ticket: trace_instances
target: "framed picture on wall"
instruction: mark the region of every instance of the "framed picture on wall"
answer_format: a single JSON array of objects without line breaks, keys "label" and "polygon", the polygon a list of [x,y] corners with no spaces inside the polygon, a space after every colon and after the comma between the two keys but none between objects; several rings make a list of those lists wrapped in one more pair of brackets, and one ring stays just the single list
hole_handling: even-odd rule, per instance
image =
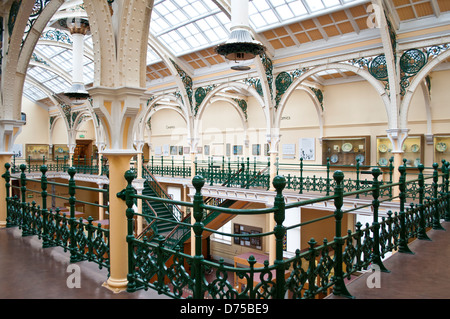
[{"label": "framed picture on wall", "polygon": [[299,157],[304,159],[302,160],[309,160],[314,161],[315,159],[315,139],[313,138],[300,138],[299,141]]},{"label": "framed picture on wall", "polygon": [[261,145],[259,144],[253,144],[252,147],[252,155],[257,156],[261,155]]},{"label": "framed picture on wall", "polygon": [[208,145],[204,145],[204,155],[210,155],[210,146]]}]

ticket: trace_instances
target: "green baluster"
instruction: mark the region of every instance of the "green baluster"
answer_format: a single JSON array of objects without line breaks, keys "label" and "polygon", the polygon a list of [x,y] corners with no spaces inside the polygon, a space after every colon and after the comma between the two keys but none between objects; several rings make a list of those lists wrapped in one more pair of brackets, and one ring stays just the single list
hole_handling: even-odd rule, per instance
[{"label": "green baluster", "polygon": [[[360,188],[360,162],[359,158],[357,159],[356,160],[356,190],[359,190]],[[356,196],[357,200],[358,199],[360,198],[359,193]]]},{"label": "green baluster", "polygon": [[203,276],[204,274],[202,270],[202,262],[204,258],[202,254],[202,236],[204,225],[202,222],[203,216],[203,197],[201,193],[201,190],[205,183],[204,177],[197,175],[193,178],[192,183],[196,191],[193,201],[193,214],[195,221],[193,226],[193,230],[195,234],[195,254],[193,258],[192,272],[195,281],[193,295],[194,299],[203,299],[202,284]]},{"label": "green baluster", "polygon": [[246,187],[244,188],[249,189],[250,176],[250,172],[249,165],[250,167],[249,157],[247,157],[247,161],[246,176]]},{"label": "green baluster", "polygon": [[435,230],[445,230],[442,226],[440,222],[440,211],[439,207],[438,188],[438,164],[434,162],[433,167],[434,171],[433,172],[433,198],[435,206],[434,210],[433,223],[432,228]]},{"label": "green baluster", "polygon": [[6,220],[6,227],[10,227],[14,226],[10,212],[10,200],[11,202],[10,190],[11,186],[10,181],[10,173],[9,168],[10,170],[11,166],[9,163],[5,163],[4,167],[6,168],[6,172],[1,176],[5,179],[6,197],[6,204],[7,210],[6,215],[7,213]]},{"label": "green baluster", "polygon": [[276,254],[274,264],[276,267],[276,284],[275,299],[283,299],[285,292],[285,266],[283,260],[283,245],[284,237],[286,233],[286,229],[283,225],[285,218],[285,201],[282,192],[286,185],[286,179],[282,176],[275,176],[273,181],[273,185],[276,190],[276,194],[274,202],[275,213],[274,214],[275,224],[274,231],[276,243],[275,246],[276,247],[275,254]]},{"label": "green baluster", "polygon": [[399,217],[400,219],[400,235],[398,245],[398,251],[403,253],[414,254],[408,246],[408,242],[407,235],[405,210],[406,194],[406,165],[401,165],[398,169],[400,173],[399,189],[400,207]]},{"label": "green baluster", "polygon": [[418,176],[419,182],[419,202],[418,206],[419,212],[419,220],[418,235],[418,239],[423,240],[431,240],[428,236],[426,232],[426,226],[424,212],[424,208],[425,188],[425,184],[423,172],[424,168],[424,164],[419,164],[418,167],[419,172]]},{"label": "green baluster", "polygon": [[21,198],[22,218],[22,236],[26,236],[30,235],[28,231],[28,227],[27,222],[29,220],[28,215],[26,200],[26,175],[25,171],[26,169],[26,165],[21,163],[20,168],[21,172],[20,176],[21,192]]},{"label": "green baluster", "polygon": [[127,281],[128,279],[127,290],[128,292],[132,292],[136,291],[135,275],[134,250],[134,234],[133,230],[134,220],[134,213],[133,206],[134,200],[132,196],[134,195],[134,189],[132,185],[135,175],[131,170],[126,171],[124,176],[127,181],[127,185],[125,189],[124,197],[127,207],[126,211],[127,223],[127,236],[126,238],[128,246],[128,268]]},{"label": "green baluster", "polygon": [[373,212],[373,263],[377,264],[382,272],[390,272],[386,268],[382,262],[381,258],[380,247],[380,239],[379,234],[380,228],[380,224],[378,221],[378,214],[380,202],[379,203],[380,189],[380,182],[378,178],[381,174],[381,169],[377,168],[372,169],[373,183],[372,185],[373,189],[373,201],[372,199]]},{"label": "green baluster", "polygon": [[300,161],[300,174],[299,187],[300,189],[299,194],[302,194],[303,192],[303,159],[301,156]]},{"label": "green baluster", "polygon": [[[393,179],[394,165],[393,166],[394,157],[392,156],[389,160],[389,183],[391,184],[393,183]],[[392,197],[393,195],[392,187],[393,186],[389,187],[389,197]]]},{"label": "green baluster", "polygon": [[78,255],[77,248],[77,244],[75,234],[77,225],[75,215],[75,205],[76,197],[75,199],[76,186],[74,178],[76,171],[75,167],[70,167],[68,170],[69,177],[70,176],[68,184],[69,198],[70,211],[69,226],[70,227],[69,231],[70,241],[70,261],[71,263],[80,261],[82,259]]},{"label": "green baluster", "polygon": [[327,175],[326,182],[326,195],[328,196],[330,193],[330,160],[331,159],[327,158],[326,171],[327,169],[326,173]]},{"label": "green baluster", "polygon": [[43,165],[42,165],[40,169],[41,173],[42,173],[41,178],[41,187],[42,193],[41,191],[42,203],[42,231],[43,245],[42,243],[43,248],[47,248],[51,246],[49,242],[48,233],[48,218],[49,213],[47,207],[47,200],[48,192],[47,194],[48,183],[46,175],[46,173],[48,170],[47,166]]},{"label": "green baluster", "polygon": [[449,167],[450,163],[447,161],[443,161],[443,166],[445,166],[445,190],[444,190],[446,198],[446,210],[444,219],[446,222],[450,222],[450,204],[449,181],[450,176]]},{"label": "green baluster", "polygon": [[335,218],[335,235],[334,240],[336,244],[335,251],[335,263],[334,267],[335,275],[335,285],[333,291],[334,295],[344,296],[350,298],[354,298],[348,291],[345,285],[342,264],[343,266],[343,259],[342,248],[344,243],[344,239],[341,235],[341,228],[343,213],[342,209],[343,203],[343,196],[344,192],[342,183],[344,178],[344,173],[341,171],[336,171],[333,176],[335,183],[335,190],[334,188],[335,196],[334,202],[335,208],[334,216]]}]

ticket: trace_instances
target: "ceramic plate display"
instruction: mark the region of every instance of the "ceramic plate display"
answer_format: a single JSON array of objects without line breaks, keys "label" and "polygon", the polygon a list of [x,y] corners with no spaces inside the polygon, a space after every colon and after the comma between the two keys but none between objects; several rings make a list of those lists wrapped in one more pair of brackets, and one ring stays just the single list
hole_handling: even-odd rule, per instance
[{"label": "ceramic plate display", "polygon": [[385,153],[388,149],[386,145],[384,144],[380,144],[382,145],[379,145],[378,149],[380,152]]},{"label": "ceramic plate display", "polygon": [[439,152],[444,152],[447,148],[447,147],[446,143],[442,142],[440,142],[436,144],[436,150]]},{"label": "ceramic plate display", "polygon": [[418,146],[420,145],[414,144],[411,146],[411,151],[414,152],[418,152],[420,147]]},{"label": "ceramic plate display", "polygon": [[335,153],[334,155],[332,155],[330,159],[331,163],[337,163],[338,161],[338,157]]},{"label": "ceramic plate display", "polygon": [[352,144],[348,143],[344,143],[342,146],[342,151],[344,152],[348,152],[352,150],[353,148]]},{"label": "ceramic plate display", "polygon": [[356,156],[356,160],[359,161],[360,164],[363,164],[364,162],[364,156],[360,154]]},{"label": "ceramic plate display", "polygon": [[386,166],[388,164],[388,160],[386,158],[382,158],[379,160],[379,164],[382,166]]}]

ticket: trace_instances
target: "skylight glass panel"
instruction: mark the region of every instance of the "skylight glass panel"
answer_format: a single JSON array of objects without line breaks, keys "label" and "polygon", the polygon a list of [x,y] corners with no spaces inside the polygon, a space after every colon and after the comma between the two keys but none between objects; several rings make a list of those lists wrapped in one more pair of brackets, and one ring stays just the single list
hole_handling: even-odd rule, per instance
[{"label": "skylight glass panel", "polygon": [[23,94],[29,99],[33,101],[37,101],[47,97],[46,93],[37,87],[27,81],[24,82]]},{"label": "skylight glass panel", "polygon": [[322,1],[327,8],[339,5],[340,3],[340,1],[338,0],[322,0]]},{"label": "skylight glass panel", "polygon": [[294,16],[294,15],[289,6],[286,4],[287,5],[283,5],[276,7],[276,10],[279,15],[283,20],[287,20],[293,18]]},{"label": "skylight glass panel", "polygon": [[324,6],[321,0],[305,0],[307,5],[311,11],[318,11],[324,9]]}]

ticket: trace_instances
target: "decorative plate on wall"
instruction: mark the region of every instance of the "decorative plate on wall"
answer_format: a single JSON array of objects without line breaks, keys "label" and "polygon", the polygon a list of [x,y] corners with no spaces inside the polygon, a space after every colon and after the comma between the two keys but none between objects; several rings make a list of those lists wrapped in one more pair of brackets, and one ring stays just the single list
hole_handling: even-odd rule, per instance
[{"label": "decorative plate on wall", "polygon": [[415,144],[414,143],[411,147],[411,151],[414,152],[418,152],[420,148],[419,145]]},{"label": "decorative plate on wall", "polygon": [[385,144],[381,144],[380,146],[379,144],[378,150],[383,153],[385,153],[388,149],[388,148]]},{"label": "decorative plate on wall", "polygon": [[330,159],[331,163],[337,163],[338,161],[338,156],[335,154],[331,156]]},{"label": "decorative plate on wall", "polygon": [[359,161],[360,164],[363,164],[364,163],[364,159],[365,159],[363,155],[359,154],[360,155],[357,155],[355,159],[357,160],[355,161]]},{"label": "decorative plate on wall", "polygon": [[344,152],[348,152],[352,150],[353,148],[352,144],[350,143],[344,143],[342,146],[342,151]]},{"label": "decorative plate on wall", "polygon": [[436,144],[436,150],[439,152],[446,152],[444,151],[448,148],[447,147],[446,143],[442,142],[440,142]]}]

